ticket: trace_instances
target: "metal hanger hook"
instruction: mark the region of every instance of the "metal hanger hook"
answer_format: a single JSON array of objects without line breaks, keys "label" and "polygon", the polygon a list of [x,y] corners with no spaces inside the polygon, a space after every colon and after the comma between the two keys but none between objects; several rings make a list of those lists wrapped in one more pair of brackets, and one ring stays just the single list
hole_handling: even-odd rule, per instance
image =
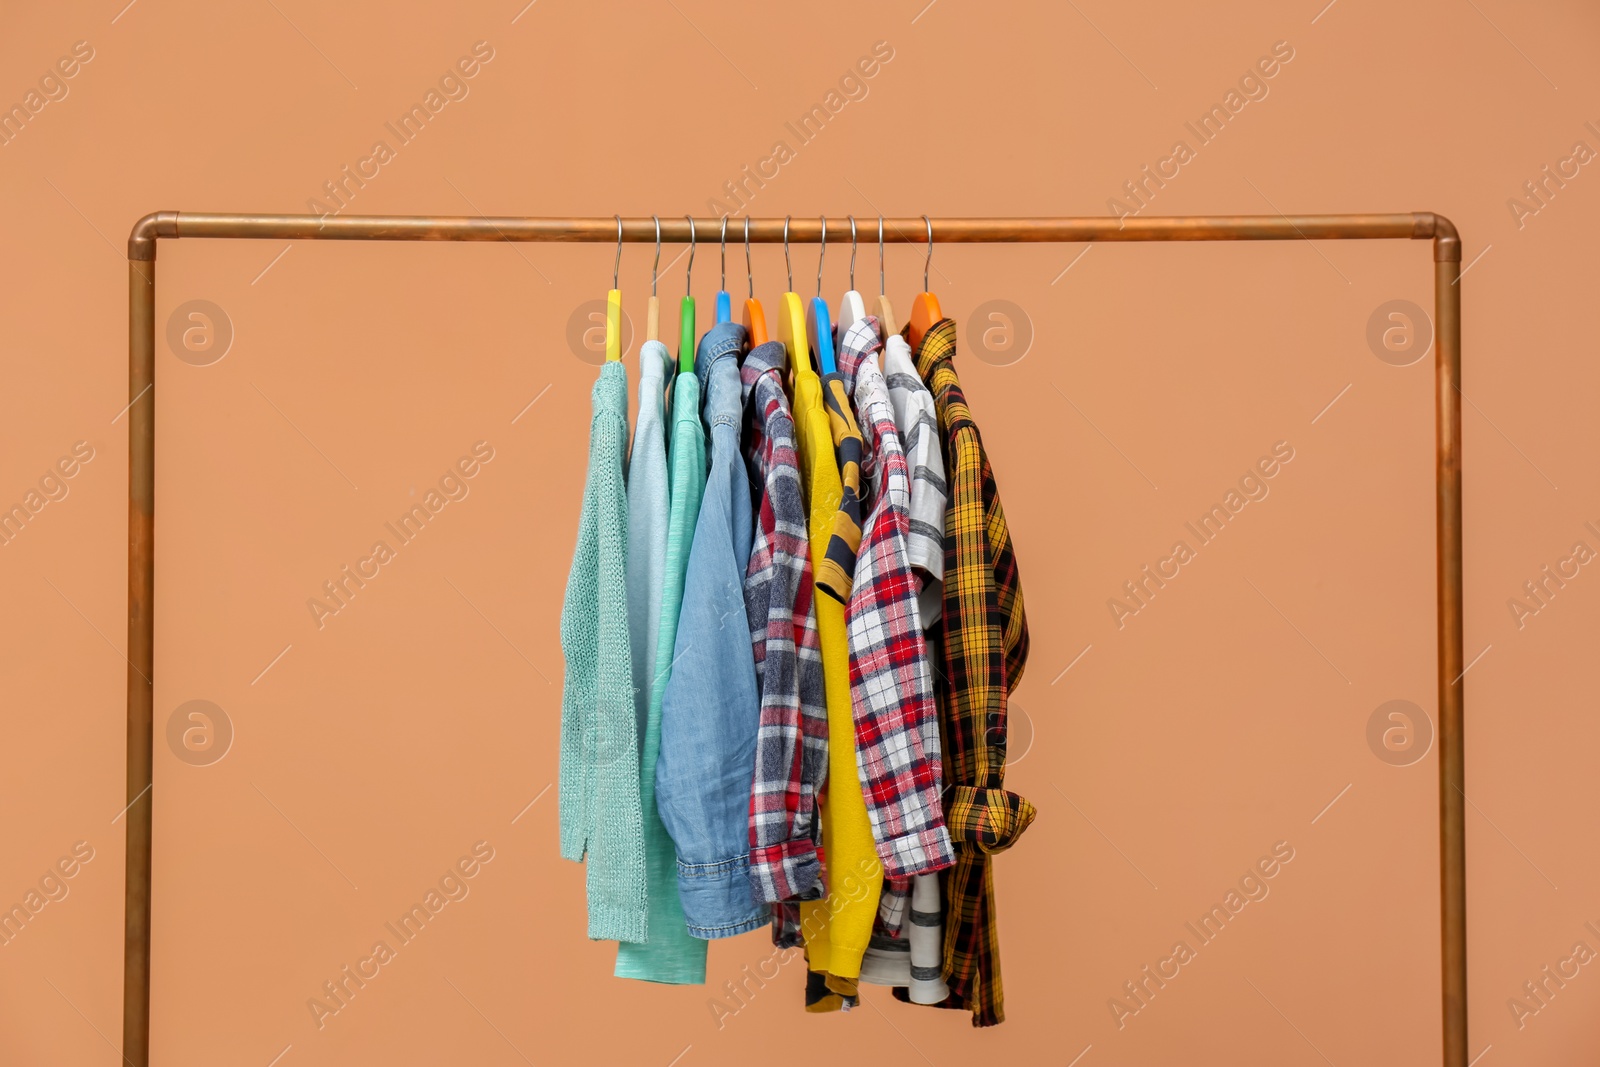
[{"label": "metal hanger hook", "polygon": [[620,261],[622,252],[623,232],[623,224],[620,215],[615,215],[617,226],[617,248],[614,266],[613,285],[614,290],[619,288],[618,282],[620,269]]},{"label": "metal hanger hook", "polygon": [[750,219],[748,214],[744,221],[744,240],[747,264],[747,277],[749,285],[749,299],[754,300],[753,283],[753,269],[751,263],[749,232],[750,226]]},{"label": "metal hanger hook", "polygon": [[655,255],[652,270],[652,283],[651,294],[653,298],[657,295],[657,282],[660,256],[661,252],[661,232],[659,216],[651,215],[655,225]]},{"label": "metal hanger hook", "polygon": [[821,222],[821,232],[819,244],[819,259],[817,281],[817,298],[822,299],[822,279],[826,248],[827,224],[827,216],[820,216]]},{"label": "metal hanger hook", "polygon": [[788,282],[788,292],[794,292],[792,269],[789,244],[789,234],[790,216],[786,215],[784,223],[783,239],[787,278]]},{"label": "metal hanger hook", "polygon": [[884,241],[883,238],[883,218],[880,213],[878,220],[878,238],[880,257],[880,296],[885,295]]},{"label": "metal hanger hook", "polygon": [[696,237],[694,220],[692,216],[686,214],[685,218],[689,221],[689,259],[686,269],[686,297],[692,295],[692,270],[696,248]]},{"label": "metal hanger hook", "polygon": [[726,292],[726,243],[727,217],[725,213],[721,218],[720,237],[721,265],[721,283],[718,291]]},{"label": "metal hanger hook", "polygon": [[927,234],[928,246],[925,260],[924,279],[924,292],[929,291],[928,278],[928,274],[931,263],[931,257],[933,249],[933,234],[931,222],[928,216],[922,215],[927,229]]},{"label": "metal hanger hook", "polygon": [[855,266],[857,250],[857,227],[853,214],[849,218],[851,234],[851,255],[849,273],[850,290],[854,291],[856,287],[855,282]]}]

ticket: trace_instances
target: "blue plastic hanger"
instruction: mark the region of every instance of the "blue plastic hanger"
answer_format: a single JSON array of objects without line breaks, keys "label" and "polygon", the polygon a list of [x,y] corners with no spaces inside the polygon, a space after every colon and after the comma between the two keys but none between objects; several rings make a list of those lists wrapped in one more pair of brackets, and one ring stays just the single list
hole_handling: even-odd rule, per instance
[{"label": "blue plastic hanger", "polygon": [[828,306],[822,296],[822,272],[826,248],[826,216],[821,216],[822,226],[819,256],[819,268],[817,280],[817,297],[812,301],[809,322],[809,331],[814,342],[821,373],[825,375],[836,373],[835,351]]},{"label": "blue plastic hanger", "polygon": [[731,321],[731,298],[729,293],[726,289],[726,244],[727,216],[723,215],[721,223],[720,243],[721,259],[721,282],[719,290],[716,295],[715,310],[715,323],[719,325]]}]

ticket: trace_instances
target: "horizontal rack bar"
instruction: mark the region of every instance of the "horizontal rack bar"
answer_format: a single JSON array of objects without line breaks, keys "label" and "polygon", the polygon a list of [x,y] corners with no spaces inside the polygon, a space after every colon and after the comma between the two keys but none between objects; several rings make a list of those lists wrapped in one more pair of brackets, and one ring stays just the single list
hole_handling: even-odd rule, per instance
[{"label": "horizontal rack bar", "polygon": [[[1459,259],[1459,241],[1449,220],[1430,212],[1362,215],[1240,216],[1120,218],[1108,217],[883,218],[884,242],[922,244],[931,239],[936,243],[1042,243],[1326,239],[1433,239],[1447,253],[1437,258]],[[464,216],[252,215],[155,211],[138,222],[129,238],[129,258],[139,260],[154,259],[155,238],[188,238],[609,243],[618,241],[618,217],[543,218]],[[749,219],[748,240],[753,243],[781,243],[817,243],[824,239],[822,217]],[[687,243],[692,230],[696,242],[720,242],[723,219],[679,217],[658,219],[662,243]],[[657,221],[650,217],[621,218],[621,241],[646,244],[657,239]],[[876,243],[878,216],[856,216],[858,243]],[[828,243],[848,239],[848,215],[827,218]],[[725,237],[729,243],[745,241],[745,220],[729,218]]]}]

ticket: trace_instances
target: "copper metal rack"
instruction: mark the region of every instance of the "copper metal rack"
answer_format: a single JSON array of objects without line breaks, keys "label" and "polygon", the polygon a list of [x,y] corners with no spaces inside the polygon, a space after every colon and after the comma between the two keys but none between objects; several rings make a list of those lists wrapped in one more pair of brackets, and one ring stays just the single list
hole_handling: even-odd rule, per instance
[{"label": "copper metal rack", "polygon": [[[1463,763],[1463,635],[1460,356],[1460,239],[1452,222],[1436,213],[1138,218],[1005,218],[885,219],[884,241],[965,243],[1431,239],[1435,290],[1436,557],[1442,1021],[1444,1067],[1468,1066]],[[155,261],[159,239],[196,238],[610,243],[620,238],[615,216],[583,218],[261,215],[161,211],[138,220],[129,237],[129,507],[125,941],[123,1055],[130,1067],[149,1067],[153,647],[155,494]],[[823,239],[824,219],[751,219],[748,241],[814,243]],[[717,240],[722,220],[660,220],[660,241]],[[657,224],[650,218],[620,219],[621,241],[657,241]]]}]

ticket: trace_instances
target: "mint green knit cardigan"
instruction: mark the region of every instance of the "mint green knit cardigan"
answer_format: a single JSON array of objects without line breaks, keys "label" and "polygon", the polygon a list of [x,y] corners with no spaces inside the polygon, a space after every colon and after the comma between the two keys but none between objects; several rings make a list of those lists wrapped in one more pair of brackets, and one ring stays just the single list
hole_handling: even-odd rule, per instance
[{"label": "mint green knit cardigan", "polygon": [[641,815],[639,734],[635,712],[626,596],[627,510],[624,469],[627,434],[627,371],[620,361],[605,364],[593,389],[589,462],[577,538],[561,618],[561,641],[565,662],[560,745],[559,791],[561,856],[576,861],[587,859],[588,936],[592,939],[642,943],[647,937],[647,895]]}]

